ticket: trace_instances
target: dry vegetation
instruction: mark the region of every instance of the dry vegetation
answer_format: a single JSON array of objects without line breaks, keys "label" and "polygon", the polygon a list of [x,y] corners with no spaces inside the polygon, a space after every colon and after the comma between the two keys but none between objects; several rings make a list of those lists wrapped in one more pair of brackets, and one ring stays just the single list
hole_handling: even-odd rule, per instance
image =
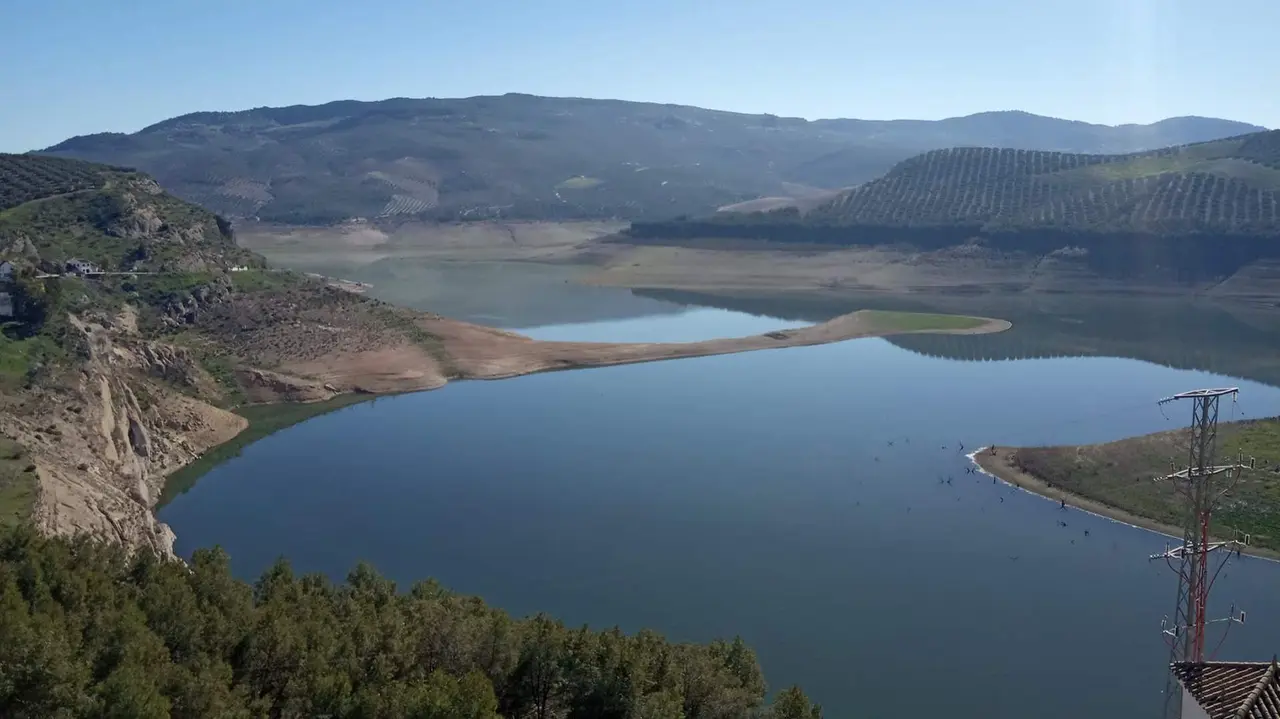
[{"label": "dry vegetation", "polygon": [[0,531],[28,521],[37,490],[37,479],[34,465],[19,444],[0,436]]}]

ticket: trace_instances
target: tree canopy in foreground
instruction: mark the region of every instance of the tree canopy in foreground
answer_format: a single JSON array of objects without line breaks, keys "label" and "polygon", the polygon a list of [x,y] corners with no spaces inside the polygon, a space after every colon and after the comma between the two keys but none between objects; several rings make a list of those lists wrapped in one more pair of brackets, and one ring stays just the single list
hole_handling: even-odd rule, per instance
[{"label": "tree canopy in foreground", "polygon": [[221,549],[199,550],[188,566],[90,539],[49,539],[23,526],[0,536],[0,717],[129,717],[404,717],[478,719],[486,717],[608,717],[644,719],[767,717],[771,719],[818,719],[822,712],[796,688],[781,691],[771,707],[762,707],[766,686],[754,653],[739,639],[700,645],[671,643],[649,630],[628,637],[618,630],[571,629],[543,615],[517,621],[477,599],[453,594],[432,581],[420,582],[406,593],[362,563],[338,586],[319,575],[297,576],[282,559],[251,585],[232,577],[227,556]]}]

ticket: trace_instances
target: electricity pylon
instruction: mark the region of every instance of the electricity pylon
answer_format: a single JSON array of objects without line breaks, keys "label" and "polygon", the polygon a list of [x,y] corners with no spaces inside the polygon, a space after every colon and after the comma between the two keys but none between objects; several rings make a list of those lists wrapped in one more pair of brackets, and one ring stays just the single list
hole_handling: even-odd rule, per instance
[{"label": "electricity pylon", "polygon": [[[1160,400],[1160,405],[1182,400],[1192,400],[1191,437],[1187,467],[1166,476],[1184,502],[1183,540],[1180,544],[1150,558],[1166,560],[1178,575],[1178,595],[1172,622],[1167,616],[1161,628],[1171,644],[1170,664],[1178,662],[1202,662],[1205,658],[1205,629],[1207,624],[1216,622],[1243,623],[1246,615],[1233,609],[1224,619],[1207,620],[1207,606],[1210,589],[1233,550],[1238,552],[1244,543],[1237,541],[1210,541],[1212,513],[1245,467],[1244,463],[1216,465],[1219,401],[1224,396],[1236,397],[1239,388],[1221,388],[1189,391]],[[1181,690],[1178,681],[1170,671],[1165,699],[1165,716],[1175,719],[1181,716]],[[1209,555],[1220,550],[1224,556],[1221,563],[1211,571]]]}]

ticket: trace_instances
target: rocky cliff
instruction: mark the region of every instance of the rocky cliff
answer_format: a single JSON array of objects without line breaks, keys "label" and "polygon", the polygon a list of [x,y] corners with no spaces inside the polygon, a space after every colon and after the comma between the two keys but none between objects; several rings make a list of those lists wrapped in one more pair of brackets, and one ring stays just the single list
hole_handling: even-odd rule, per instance
[{"label": "rocky cliff", "polygon": [[[35,475],[34,504],[15,511],[49,534],[86,533],[171,555],[174,535],[152,513],[168,474],[241,431],[247,422],[229,409],[247,402],[324,399],[338,392],[331,384],[278,370],[281,363],[315,354],[318,348],[360,334],[368,347],[404,339],[394,332],[382,335],[380,323],[393,314],[371,301],[328,287],[321,281],[267,270],[261,258],[237,246],[224,219],[165,194],[151,178],[126,169],[26,156],[5,156],[0,164],[0,196],[14,201],[0,208],[0,257],[15,269],[5,288],[15,299],[0,336],[0,434],[24,448]],[[71,260],[83,260],[104,272],[77,273]]]},{"label": "rocky cliff", "polygon": [[216,385],[183,348],[147,340],[138,334],[132,312],[127,309],[111,322],[71,319],[71,325],[87,349],[87,355],[56,382],[42,382],[6,397],[7,411],[0,415],[0,432],[25,446],[39,477],[37,500],[31,516],[39,528],[50,534],[86,533],[111,538],[133,547],[148,547],[164,555],[172,554],[173,533],[151,514],[167,474],[239,432],[247,424],[242,417],[198,398]]}]

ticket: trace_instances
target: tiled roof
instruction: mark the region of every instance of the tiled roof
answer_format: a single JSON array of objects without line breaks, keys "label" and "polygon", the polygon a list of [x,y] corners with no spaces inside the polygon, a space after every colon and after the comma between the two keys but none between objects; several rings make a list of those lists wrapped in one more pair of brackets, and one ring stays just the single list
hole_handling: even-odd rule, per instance
[{"label": "tiled roof", "polygon": [[1172,669],[1186,690],[1190,692],[1211,719],[1280,719],[1280,665],[1274,659],[1270,662],[1249,663],[1215,662],[1193,663],[1187,662],[1174,664]]}]

